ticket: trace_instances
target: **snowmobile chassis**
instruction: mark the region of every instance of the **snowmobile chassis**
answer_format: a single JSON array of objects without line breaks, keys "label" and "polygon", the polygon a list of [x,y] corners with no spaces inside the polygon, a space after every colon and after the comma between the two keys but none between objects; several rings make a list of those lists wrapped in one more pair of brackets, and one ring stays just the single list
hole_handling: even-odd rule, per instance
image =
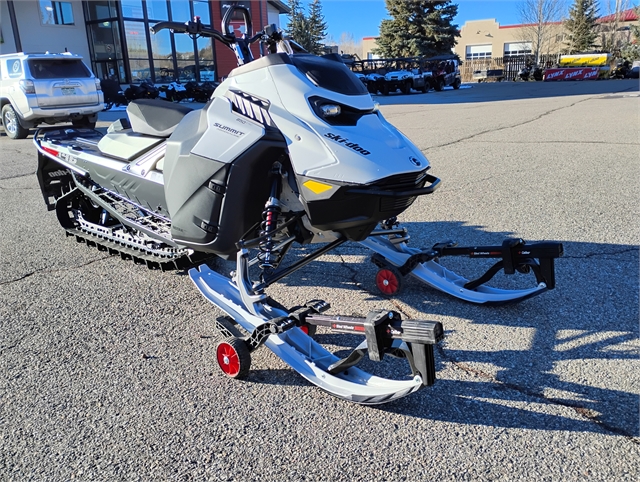
[{"label": "snowmobile chassis", "polygon": [[[282,241],[272,250],[279,253],[272,269],[263,271],[260,281],[251,281],[249,267],[265,259],[250,258],[250,250],[264,244],[266,235],[270,241],[300,218],[301,213],[294,215],[267,234],[254,239],[241,239],[237,245],[236,269],[229,277],[219,274],[204,263],[212,254],[193,252],[178,245],[169,238],[170,220],[92,182],[76,165],[77,159],[64,153],[66,139],[71,139],[70,152],[90,152],[99,131],[73,129],[66,131],[49,131],[50,143],[37,132],[34,141],[39,153],[38,178],[48,210],[55,210],[60,223],[77,241],[154,269],[189,269],[189,276],[203,296],[228,315],[217,320],[216,327],[225,339],[216,346],[216,359],[223,373],[232,378],[242,378],[248,376],[252,352],[263,344],[306,379],[336,397],[362,404],[379,404],[403,397],[435,382],[436,372],[433,345],[443,340],[443,325],[434,321],[403,320],[395,311],[373,311],[364,318],[324,315],[329,303],[317,300],[289,310],[266,296],[265,288],[348,241],[341,237],[324,245],[288,266],[280,266],[280,262],[294,241],[293,236]],[[378,267],[375,284],[384,296],[393,296],[399,292],[404,277],[410,275],[439,290],[469,302],[480,304],[498,304],[518,302],[555,287],[554,260],[562,255],[562,244],[553,242],[527,244],[519,239],[510,239],[497,246],[458,247],[452,242],[439,243],[426,250],[408,247],[408,232],[393,218],[382,223],[361,244],[374,252],[372,260]],[[385,355],[407,359],[412,374],[407,379],[393,380],[375,376],[356,367],[367,353],[372,361],[381,361]],[[470,281],[440,266],[439,259],[446,256],[468,256],[472,258],[498,258],[497,262],[481,277]],[[332,333],[364,335],[365,339],[346,358],[340,358],[315,341],[312,336],[317,326],[323,326]],[[521,290],[505,290],[484,286],[501,269],[507,274],[534,272],[537,284],[534,288]],[[112,224],[104,226],[104,215],[110,216]],[[434,191],[440,181],[430,176]]]}]

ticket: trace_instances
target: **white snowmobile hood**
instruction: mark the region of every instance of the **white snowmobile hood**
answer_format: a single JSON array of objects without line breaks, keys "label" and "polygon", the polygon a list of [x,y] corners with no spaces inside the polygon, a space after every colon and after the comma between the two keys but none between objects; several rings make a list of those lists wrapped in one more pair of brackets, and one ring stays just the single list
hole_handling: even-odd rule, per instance
[{"label": "white snowmobile hood", "polygon": [[[230,76],[216,91],[215,96],[223,96],[227,91],[236,89],[269,101],[269,114],[287,142],[294,169],[299,175],[349,184],[368,184],[393,175],[423,171],[429,164],[423,154],[401,133],[384,119],[368,93],[357,95],[346,95],[316,85],[294,65],[285,63],[250,70]],[[332,125],[314,112],[310,102],[317,98],[365,113],[357,121],[356,125]],[[354,76],[355,82],[361,82]]]}]

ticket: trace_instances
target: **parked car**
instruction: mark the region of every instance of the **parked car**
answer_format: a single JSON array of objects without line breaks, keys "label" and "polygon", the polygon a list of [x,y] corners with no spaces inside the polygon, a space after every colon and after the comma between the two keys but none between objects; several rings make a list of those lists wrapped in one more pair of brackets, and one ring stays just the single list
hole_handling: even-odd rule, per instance
[{"label": "parked car", "polygon": [[83,62],[82,57],[67,52],[59,54],[31,54],[21,53],[0,55],[0,105],[5,133],[12,139],[26,138],[30,129],[43,123],[52,124],[63,122],[70,122],[77,127],[95,127],[97,115],[104,107],[100,82]]}]

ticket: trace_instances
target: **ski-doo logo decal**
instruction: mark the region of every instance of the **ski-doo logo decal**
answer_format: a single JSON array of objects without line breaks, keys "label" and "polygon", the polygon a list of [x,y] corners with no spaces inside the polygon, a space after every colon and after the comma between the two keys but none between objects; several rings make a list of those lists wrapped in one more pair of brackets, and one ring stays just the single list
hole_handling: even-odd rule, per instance
[{"label": "ski-doo logo decal", "polygon": [[218,128],[220,130],[238,137],[245,135],[245,133],[243,132],[228,126],[217,123],[214,123],[214,127]]},{"label": "ski-doo logo decal", "polygon": [[71,173],[71,171],[67,170],[56,170],[58,171],[53,171],[48,173],[49,177],[53,178],[60,177],[67,175]]},{"label": "ski-doo logo decal", "polygon": [[349,142],[348,139],[342,137],[336,134],[328,133],[324,135],[324,136],[353,150],[365,156],[370,155],[370,151],[367,150],[358,145],[357,143]]},{"label": "ski-doo logo decal", "polygon": [[418,167],[422,166],[421,165],[421,162],[416,158],[414,157],[410,157],[409,159],[411,163]]}]

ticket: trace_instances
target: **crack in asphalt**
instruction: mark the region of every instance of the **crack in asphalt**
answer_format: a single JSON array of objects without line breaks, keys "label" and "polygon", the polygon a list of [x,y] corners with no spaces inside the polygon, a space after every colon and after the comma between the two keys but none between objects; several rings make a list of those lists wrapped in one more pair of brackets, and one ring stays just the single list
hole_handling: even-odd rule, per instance
[{"label": "crack in asphalt", "polygon": [[108,255],[88,262],[83,264],[71,267],[51,269],[49,268],[44,268],[27,273],[17,278],[0,282],[0,286],[3,286],[19,282],[32,276],[37,274],[44,273],[52,273],[70,271],[85,267],[112,257],[113,256]]},{"label": "crack in asphalt", "polygon": [[[492,375],[481,370],[472,367],[449,356],[441,345],[437,343],[436,348],[441,358],[456,368],[489,381],[501,389],[513,390],[528,397],[540,400],[547,403],[572,409],[582,418],[599,426],[607,432],[622,436],[636,445],[640,445],[640,438],[633,435],[629,432],[605,422],[601,419],[591,410],[576,403],[547,396],[539,392],[520,385],[499,380]],[[342,254],[338,254],[342,266],[348,270],[351,274],[350,280],[359,288],[369,294],[376,295],[365,288],[357,279],[358,272],[346,262]],[[394,298],[388,300],[393,306],[405,319],[417,318],[408,312],[414,310]],[[614,254],[623,254],[629,252],[637,251],[637,248],[627,248]],[[583,257],[595,256],[601,253],[592,253]]]},{"label": "crack in asphalt", "polygon": [[[461,138],[457,140],[442,144],[428,147],[423,149],[425,152],[430,150],[449,146],[478,137],[485,134],[504,130],[522,126],[536,121],[555,112],[573,107],[584,102],[604,97],[600,95],[596,96],[593,96],[583,99],[577,101],[568,105],[555,108],[545,112],[529,120],[507,126],[490,129],[465,137]],[[632,88],[620,91],[620,93],[631,91]]]},{"label": "crack in asphalt", "polygon": [[443,359],[451,363],[453,366],[473,375],[489,380],[500,388],[512,390],[532,398],[536,398],[543,401],[551,404],[573,409],[579,415],[585,419],[601,427],[605,430],[614,434],[622,436],[636,445],[640,445],[640,438],[633,435],[625,430],[607,423],[602,420],[591,410],[580,405],[580,404],[547,396],[537,391],[512,383],[501,381],[497,379],[492,375],[469,366],[448,356],[441,346],[437,345],[438,352]]},{"label": "crack in asphalt", "polygon": [[[561,144],[565,145],[570,144],[577,144],[581,145],[588,144],[604,145],[609,146],[640,146],[640,143],[628,142],[620,142],[598,141],[577,141],[563,140],[565,141],[557,140],[537,140],[535,141],[501,141],[500,145],[501,144],[515,144],[519,145],[524,144],[532,144],[536,145],[545,144]],[[477,140],[476,143],[480,143],[495,144],[495,141],[487,141]]]},{"label": "crack in asphalt", "polygon": [[26,177],[30,177],[36,174],[34,171],[33,173],[23,174],[12,176],[1,178],[0,177],[0,182],[3,181],[17,179]]},{"label": "crack in asphalt", "polygon": [[[448,355],[442,345],[437,344],[436,349],[440,356],[444,361],[449,362],[452,366],[465,372],[487,380],[494,384],[498,388],[512,390],[529,397],[537,399],[545,402],[551,404],[573,409],[579,415],[586,420],[599,426],[603,429],[613,434],[622,436],[632,443],[640,446],[640,437],[633,436],[630,432],[607,423],[600,419],[593,411],[578,404],[544,395],[544,394],[513,383],[506,382],[499,380],[492,375],[481,370],[472,367]],[[412,315],[406,309],[413,310],[395,299],[391,299],[391,304],[406,318],[412,319]]]},{"label": "crack in asphalt", "polygon": [[8,187],[0,186],[0,190],[5,191],[24,191],[35,190],[39,191],[41,189],[37,187]]},{"label": "crack in asphalt", "polygon": [[472,139],[488,133],[498,132],[504,130],[522,126],[536,121],[555,112],[573,107],[579,104],[595,98],[597,97],[590,97],[575,102],[565,106],[558,107],[542,113],[531,119],[518,123],[512,125],[494,128],[479,132],[466,137],[461,138],[457,140],[442,144],[429,147],[423,150],[426,151],[439,148],[446,147]]}]

